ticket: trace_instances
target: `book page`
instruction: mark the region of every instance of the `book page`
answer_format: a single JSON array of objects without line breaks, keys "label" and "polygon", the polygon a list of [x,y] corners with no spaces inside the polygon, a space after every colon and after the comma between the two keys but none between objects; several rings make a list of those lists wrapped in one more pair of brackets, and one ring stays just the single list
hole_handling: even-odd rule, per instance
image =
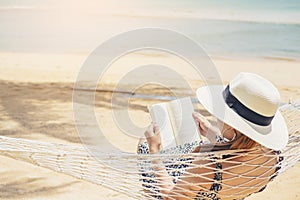
[{"label": "book page", "polygon": [[176,142],[177,145],[181,145],[186,143],[190,143],[195,141],[199,141],[201,139],[195,122],[191,114],[195,111],[194,110],[191,100],[188,96],[187,98],[183,98],[167,103],[168,110],[174,133]]},{"label": "book page", "polygon": [[158,103],[160,104],[155,104],[149,107],[149,112],[151,116],[152,120],[156,122],[159,128],[161,137],[162,147],[164,149],[165,149],[177,146],[176,145],[175,139],[171,122],[170,123],[169,115],[167,110],[166,103]]}]

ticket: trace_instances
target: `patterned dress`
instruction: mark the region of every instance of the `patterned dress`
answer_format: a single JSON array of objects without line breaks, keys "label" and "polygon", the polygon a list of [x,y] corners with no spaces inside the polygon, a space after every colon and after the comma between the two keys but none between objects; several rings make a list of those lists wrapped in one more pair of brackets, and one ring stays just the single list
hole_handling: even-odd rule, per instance
[{"label": "patterned dress", "polygon": [[[144,188],[151,192],[151,196],[157,199],[163,199],[159,194],[159,189],[155,185],[155,176],[153,172],[152,174],[153,169],[149,166],[150,161],[139,162],[139,165],[142,178],[139,180],[143,182]],[[165,164],[168,173],[173,179],[173,183],[175,184],[180,176],[182,176],[185,170],[188,166],[188,162],[189,163],[193,162],[191,158],[174,158],[174,161],[184,161],[184,164]],[[196,147],[204,144],[204,141],[196,141],[192,143],[187,143],[183,145],[179,145],[175,147],[164,150],[159,153],[164,154],[184,154],[191,153]],[[220,200],[215,193],[199,192],[195,198],[195,200]],[[221,184],[218,183],[219,180],[220,182],[222,177],[221,173],[216,171],[214,178],[216,182],[211,186],[210,190],[216,192],[221,189]],[[141,144],[139,144],[138,150],[138,154],[149,154],[149,147],[147,142],[145,142]],[[225,142],[221,136],[217,135],[216,139],[217,143],[223,143]],[[222,167],[218,162],[215,167],[220,170]],[[212,157],[211,160],[213,163],[217,159]]]},{"label": "patterned dress", "polygon": [[[210,160],[214,165],[215,169],[214,178],[214,183],[211,185],[210,190],[212,192],[203,191],[199,191],[193,200],[220,200],[217,193],[222,190],[222,164],[217,161],[220,159],[211,155]],[[158,188],[157,188],[154,180],[155,176],[153,170],[150,166],[150,161],[144,161],[139,163],[140,170],[142,178],[139,180],[143,182],[143,187],[147,190],[151,192],[151,196],[157,199],[163,199]],[[178,178],[182,176],[185,170],[188,166],[188,163],[191,163],[193,159],[185,158],[174,158],[174,161],[184,161],[185,164],[170,164],[166,163],[165,166],[169,175],[173,178],[173,183],[176,184]],[[189,143],[182,145],[177,146],[160,152],[162,154],[184,154],[191,153],[197,146],[205,144],[202,140],[197,142]],[[138,150],[138,154],[149,154],[149,147],[146,141],[145,143],[139,144]],[[272,181],[277,175],[280,168],[283,157],[279,156],[278,163],[275,174],[271,178]],[[221,136],[217,135],[216,139],[217,143],[222,144],[226,143]],[[231,155],[223,155],[221,159],[227,158]],[[259,190],[259,192],[263,191],[267,187],[265,186]],[[281,152],[279,151],[274,152],[279,155]]]}]

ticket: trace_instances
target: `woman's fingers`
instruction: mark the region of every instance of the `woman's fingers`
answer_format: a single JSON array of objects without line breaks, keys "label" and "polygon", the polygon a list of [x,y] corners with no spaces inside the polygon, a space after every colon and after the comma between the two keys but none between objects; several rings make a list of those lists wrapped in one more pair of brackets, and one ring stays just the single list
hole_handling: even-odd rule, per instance
[{"label": "woman's fingers", "polygon": [[154,134],[161,134],[159,132],[159,128],[157,124],[154,122],[152,122]]},{"label": "woman's fingers", "polygon": [[146,138],[151,137],[154,135],[153,124],[151,123],[147,128],[144,134]]},{"label": "woman's fingers", "polygon": [[209,128],[210,128],[211,124],[210,123],[204,116],[199,113],[195,112],[194,111],[192,115],[196,122],[199,127],[199,130],[202,135],[206,136],[207,133]]},{"label": "woman's fingers", "polygon": [[147,141],[149,145],[149,149],[150,153],[156,153],[160,151],[161,147],[161,140],[159,132],[159,128],[157,124],[154,122],[152,122],[147,128],[147,129],[144,134],[146,137]]},{"label": "woman's fingers", "polygon": [[199,113],[194,112],[193,115],[193,116],[195,120],[198,124],[200,133],[207,138],[212,142],[215,142],[216,138],[216,135],[218,135],[220,131],[218,127],[211,124],[209,120],[205,117]]},{"label": "woman's fingers", "polygon": [[192,114],[194,118],[206,119],[205,116],[204,116],[201,114],[197,112],[193,112]]},{"label": "woman's fingers", "polygon": [[146,137],[151,137],[155,135],[155,134],[159,134],[159,129],[158,125],[154,122],[152,122],[147,128],[144,134]]}]

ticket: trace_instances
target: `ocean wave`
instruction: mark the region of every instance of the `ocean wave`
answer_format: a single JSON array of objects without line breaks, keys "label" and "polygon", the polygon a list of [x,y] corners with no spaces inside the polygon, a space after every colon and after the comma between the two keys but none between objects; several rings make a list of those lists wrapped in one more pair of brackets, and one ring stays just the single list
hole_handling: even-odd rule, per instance
[{"label": "ocean wave", "polygon": [[189,19],[210,20],[227,21],[236,22],[240,22],[263,23],[282,24],[291,25],[300,25],[300,13],[287,15],[280,15],[282,16],[274,15],[265,16],[259,15],[255,15],[233,14],[219,14],[215,13],[213,14],[208,12],[202,13],[187,13],[165,12],[136,12],[133,11],[129,12],[117,12],[105,13],[110,14],[114,16],[133,17],[140,18],[151,18],[156,19],[154,18],[177,19]]},{"label": "ocean wave", "polygon": [[[135,8],[126,7],[124,8],[113,8],[107,9],[89,8],[91,7],[83,8],[79,7],[81,14],[90,15],[94,17],[98,15],[100,16],[102,15],[124,17],[144,18],[155,19],[159,18],[164,19],[185,19],[214,20],[236,22],[266,23],[278,24],[295,25],[300,25],[300,12],[292,11],[272,11],[262,10],[258,11],[252,10],[244,11],[246,10],[221,9],[219,10],[214,8],[197,10],[193,9],[188,9],[186,8],[178,10],[171,9],[161,10],[161,8],[152,9],[142,8],[143,7]],[[12,11],[35,10],[51,11],[62,8],[52,5],[43,6],[0,6],[0,11]],[[67,8],[63,8],[66,12],[71,8],[65,7]]]}]

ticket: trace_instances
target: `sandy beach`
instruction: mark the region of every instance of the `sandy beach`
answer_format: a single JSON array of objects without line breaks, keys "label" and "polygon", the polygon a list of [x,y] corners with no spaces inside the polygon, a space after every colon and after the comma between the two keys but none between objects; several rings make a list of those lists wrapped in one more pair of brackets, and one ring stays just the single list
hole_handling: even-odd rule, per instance
[{"label": "sandy beach", "polygon": [[[74,123],[72,105],[72,93],[75,80],[81,67],[88,54],[44,54],[22,53],[0,53],[0,133],[5,136],[66,144],[81,144]],[[41,167],[3,155],[0,156],[0,199],[87,199],[131,199],[129,197],[101,186]],[[300,99],[300,83],[297,76],[300,72],[299,62],[286,60],[266,59],[251,60],[247,59],[236,59],[212,58],[225,84],[239,72],[246,71],[257,73],[271,80],[278,88],[282,97],[282,102]],[[96,111],[99,124],[103,126],[104,132],[108,133],[108,140],[117,145],[123,150],[134,152],[136,147],[137,139],[122,135],[112,118],[110,105],[111,97],[111,92],[96,92]],[[300,184],[300,162],[297,165],[275,179],[264,192],[252,196],[246,199],[270,199],[274,200],[285,199],[295,200],[300,198],[299,188]],[[204,84],[203,80],[198,80],[193,71],[186,70],[181,62],[174,60],[170,57],[160,57],[145,55],[138,55],[134,64],[137,65],[141,62],[150,63],[153,59],[169,66],[174,66],[190,83],[194,90]],[[134,99],[130,106],[130,115],[133,121],[141,127],[146,127],[150,120],[146,107],[158,100],[140,99]],[[121,60],[113,65],[101,82],[101,87],[112,89],[117,82],[131,66],[129,55],[128,60]],[[166,91],[155,88],[145,88],[138,91],[155,95],[167,94]],[[163,80],[165,75],[160,75]],[[122,63],[123,68],[119,70]]]},{"label": "sandy beach", "polygon": [[[260,1],[176,0],[121,0],[54,1],[50,0],[39,1],[33,0],[1,0],[0,6],[0,135],[15,139],[27,139],[31,141],[80,146],[84,142],[96,143],[102,150],[113,147],[128,152],[135,152],[138,140],[151,120],[147,106],[163,101],[162,97],[187,96],[193,97],[195,109],[205,115],[209,114],[197,102],[194,91],[201,86],[217,82],[226,84],[240,72],[252,72],[262,76],[271,81],[280,91],[282,103],[300,101],[300,83],[299,79],[300,67],[300,47],[299,43],[300,25],[300,3],[296,0],[286,0]],[[22,200],[83,199],[133,199],[118,191],[114,191],[103,186],[59,172],[59,169],[53,170],[53,161],[51,156],[48,168],[38,166],[37,162],[25,158],[29,153],[6,152],[0,150],[0,199]],[[300,161],[296,165],[270,183],[265,191],[246,198],[252,200],[265,200],[300,199]],[[91,53],[97,62],[109,62],[105,71],[102,64],[91,62],[92,70],[87,70],[80,79],[84,85],[78,85],[78,76],[89,59]],[[125,108],[132,123],[118,119],[120,113],[114,113]],[[98,84],[93,84],[89,81],[102,69],[104,74],[95,78]],[[129,128],[125,134],[118,121],[124,122]],[[104,133],[100,137],[94,138],[88,134],[99,133],[98,128]],[[88,97],[94,97],[93,105],[82,101]],[[72,97],[74,89],[81,92],[77,99]],[[106,56],[119,52],[114,61]],[[78,111],[82,117],[78,122],[74,117]],[[119,99],[114,96],[116,87],[120,95]],[[0,147],[5,145],[5,140],[0,139]],[[80,128],[87,130],[84,136]],[[98,166],[92,171],[98,173]],[[68,170],[70,162],[65,162]],[[194,63],[194,59],[201,62]],[[93,94],[95,85],[97,90]]]}]

